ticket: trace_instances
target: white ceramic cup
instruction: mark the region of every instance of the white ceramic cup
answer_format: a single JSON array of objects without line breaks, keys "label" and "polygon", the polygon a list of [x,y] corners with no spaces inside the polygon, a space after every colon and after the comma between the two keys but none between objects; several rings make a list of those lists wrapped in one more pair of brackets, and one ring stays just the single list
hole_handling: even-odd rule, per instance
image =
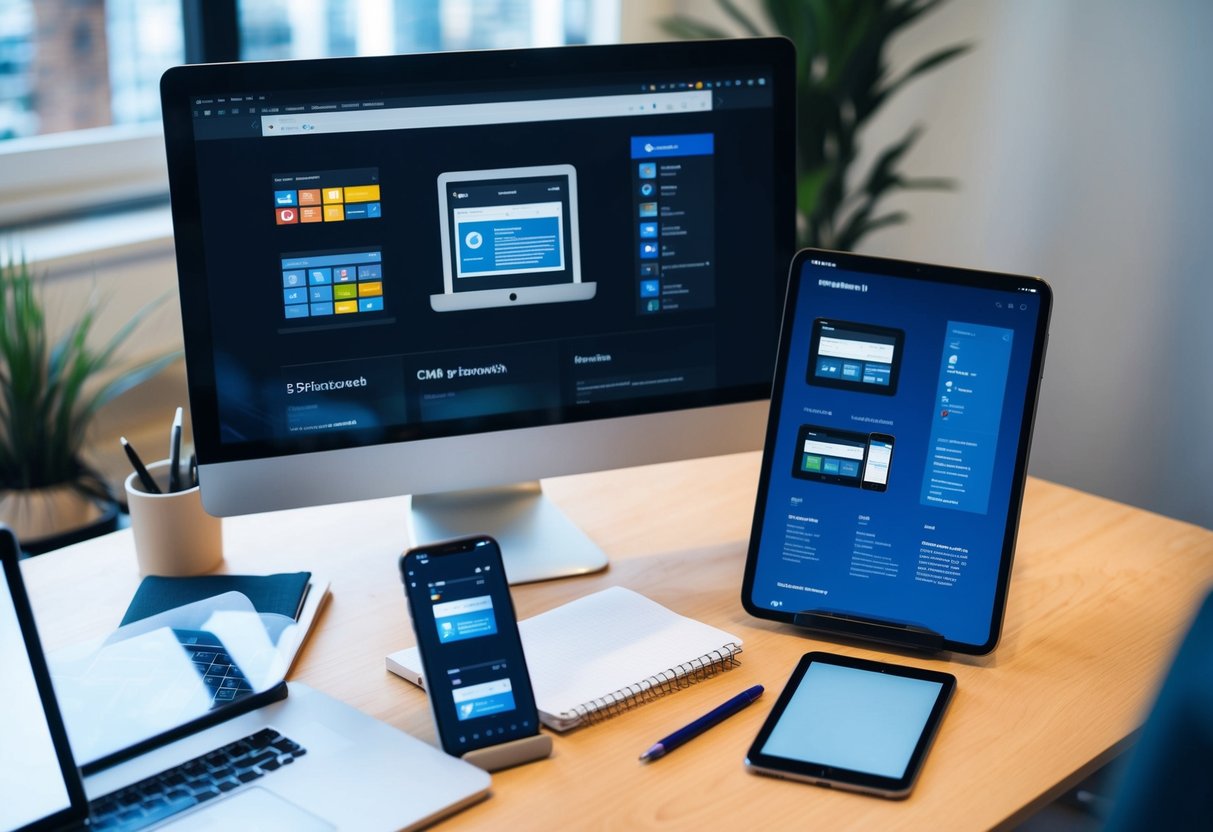
[{"label": "white ceramic cup", "polygon": [[[189,576],[211,572],[223,562],[221,519],[207,514],[202,505],[198,486],[173,493],[168,492],[170,461],[166,459],[147,465],[148,471],[164,493],[156,494],[147,492],[137,474],[133,473],[124,481],[139,570],[142,575]],[[182,461],[181,480],[186,481],[189,475],[187,462]]]}]

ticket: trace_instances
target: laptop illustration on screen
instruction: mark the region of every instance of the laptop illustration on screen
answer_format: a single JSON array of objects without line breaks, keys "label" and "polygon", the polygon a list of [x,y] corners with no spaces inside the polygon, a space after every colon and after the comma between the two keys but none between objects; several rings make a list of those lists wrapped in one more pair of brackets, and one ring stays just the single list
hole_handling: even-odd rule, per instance
[{"label": "laptop illustration on screen", "polygon": [[570,164],[446,172],[437,179],[444,282],[444,292],[431,295],[431,306],[436,312],[587,300],[594,298],[597,283],[581,281],[576,169]]}]

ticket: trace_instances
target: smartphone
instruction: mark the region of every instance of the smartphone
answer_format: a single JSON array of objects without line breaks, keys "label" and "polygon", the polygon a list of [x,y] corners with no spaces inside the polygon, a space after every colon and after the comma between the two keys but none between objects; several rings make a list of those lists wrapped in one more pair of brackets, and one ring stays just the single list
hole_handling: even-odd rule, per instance
[{"label": "smartphone", "polygon": [[747,754],[745,765],[749,771],[892,798],[905,798],[912,790],[955,688],[956,678],[948,673],[813,651],[803,656]]},{"label": "smartphone", "polygon": [[423,668],[423,675],[440,742],[446,752],[455,756],[539,734],[539,719],[499,546],[491,537],[481,536],[413,548],[400,557],[400,568]]},{"label": "smartphone", "polygon": [[887,488],[895,438],[891,434],[873,433],[868,436],[861,486],[863,489],[884,492]]}]

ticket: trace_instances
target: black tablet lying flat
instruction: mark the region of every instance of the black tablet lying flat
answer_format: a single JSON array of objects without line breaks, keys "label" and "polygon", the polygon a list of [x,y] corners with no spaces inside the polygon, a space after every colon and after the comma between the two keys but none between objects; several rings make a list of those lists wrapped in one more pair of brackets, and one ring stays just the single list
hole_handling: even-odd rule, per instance
[{"label": "black tablet lying flat", "polygon": [[806,249],[795,257],[791,269],[758,496],[742,591],[742,603],[750,614],[832,634],[936,651],[988,654],[998,642],[1005,606],[1051,308],[1051,289],[1041,279]]}]

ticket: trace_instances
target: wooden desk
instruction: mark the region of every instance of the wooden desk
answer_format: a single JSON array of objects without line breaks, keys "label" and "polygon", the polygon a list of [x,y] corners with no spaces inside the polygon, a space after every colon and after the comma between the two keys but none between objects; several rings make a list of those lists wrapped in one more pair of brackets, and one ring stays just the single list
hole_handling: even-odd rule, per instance
[{"label": "wooden desk", "polygon": [[[739,592],[760,457],[757,453],[552,480],[546,490],[611,556],[611,567],[598,575],[519,587],[514,594],[522,618],[615,583],[635,588],[671,608],[742,636],[742,667],[604,723],[556,737],[553,758],[494,775],[492,797],[443,823],[443,828],[751,828],[974,829],[1012,824],[1030,814],[1118,752],[1143,719],[1173,650],[1213,577],[1213,532],[1042,481],[1029,484],[1003,639],[991,657],[930,660],[808,638],[786,627],[751,619],[740,607]],[[395,560],[408,543],[402,498],[226,520],[224,535],[228,570],[247,573],[307,569],[330,576],[334,593],[292,676],[416,735],[434,741],[425,694],[384,670],[384,655],[413,643]],[[741,765],[745,752],[800,654],[817,648],[947,669],[959,677],[958,692],[914,794],[905,802],[887,801],[747,774]],[[138,582],[130,532],[124,531],[23,563],[44,641],[51,647],[86,639],[115,627]],[[760,702],[661,761],[644,767],[636,757],[654,741],[754,682],[769,690]]]}]

